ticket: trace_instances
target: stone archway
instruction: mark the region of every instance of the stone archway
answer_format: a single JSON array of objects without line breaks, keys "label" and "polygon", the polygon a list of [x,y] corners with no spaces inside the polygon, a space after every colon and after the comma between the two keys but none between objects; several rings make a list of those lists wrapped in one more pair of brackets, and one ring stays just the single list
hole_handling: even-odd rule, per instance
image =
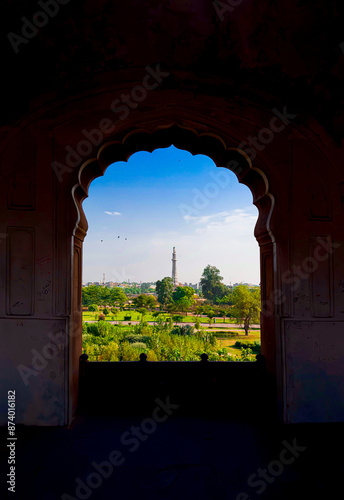
[{"label": "stone archway", "polygon": [[[192,155],[201,154],[206,155],[212,159],[219,168],[227,168],[235,173],[239,181],[249,187],[253,196],[253,203],[260,210],[254,233],[260,248],[262,304],[261,325],[262,353],[265,359],[268,372],[275,378],[280,368],[277,366],[276,345],[275,312],[273,308],[266,306],[267,298],[273,296],[275,280],[273,264],[276,258],[275,251],[276,242],[270,227],[270,222],[274,205],[274,196],[269,190],[269,183],[265,175],[260,168],[253,166],[249,156],[241,149],[227,146],[219,135],[210,132],[198,131],[194,128],[188,128],[172,123],[168,123],[160,126],[152,131],[142,129],[132,130],[122,137],[112,137],[110,141],[106,142],[100,147],[96,158],[87,160],[80,168],[78,176],[79,182],[73,189],[73,198],[78,211],[78,218],[74,231],[74,260],[73,281],[74,315],[72,329],[81,332],[81,289],[80,284],[81,278],[82,244],[87,231],[87,222],[82,205],[83,200],[87,197],[90,184],[96,178],[103,175],[109,166],[118,161],[127,161],[131,155],[142,150],[151,152],[156,149],[168,147],[173,144],[177,148],[189,151]],[[71,363],[75,366],[78,362],[80,351],[80,342],[75,344],[75,352],[70,351]]]},{"label": "stone archway", "polygon": [[[242,169],[237,175],[239,180],[250,187],[259,215],[255,231],[261,250],[261,274],[263,298],[267,313],[263,318],[263,347],[269,370],[276,382],[281,419],[286,422],[330,420],[341,419],[341,410],[336,403],[342,390],[334,380],[340,376],[342,351],[326,351],[339,343],[344,312],[342,285],[343,263],[342,226],[343,200],[342,153],[311,118],[301,125],[292,123],[276,133],[269,144],[260,144],[252,160],[246,143],[259,134],[266,142],[269,126],[276,121],[276,113],[251,101],[218,97],[216,91],[190,96],[189,91],[158,88],[148,96],[144,106],[131,112],[127,119],[116,122],[116,130],[110,133],[60,178],[54,170],[54,163],[66,164],[66,153],[77,149],[83,130],[91,131],[103,120],[114,120],[109,104],[129,83],[123,78],[112,87],[100,88],[95,92],[78,94],[61,101],[54,100],[31,115],[27,115],[8,135],[0,156],[8,170],[2,185],[4,205],[1,232],[6,237],[3,267],[8,266],[10,273],[3,277],[2,329],[7,348],[4,377],[11,376],[22,404],[20,422],[35,425],[63,425],[72,421],[76,411],[79,380],[79,355],[81,351],[81,297],[82,243],[88,226],[81,207],[92,179],[103,174],[109,164],[117,160],[125,160],[137,150],[149,150],[174,144],[193,153],[202,152],[212,158],[219,167],[228,166],[229,161],[237,161]],[[16,366],[32,364],[32,349],[40,354],[47,351],[48,339],[59,334],[58,353],[36,377],[32,373],[26,388]],[[318,237],[329,242],[328,259],[320,262],[318,271],[305,273],[300,277],[292,275],[306,262],[308,270]],[[321,394],[323,399],[332,391],[326,412],[313,396],[313,388],[319,379],[319,364],[330,373]],[[21,266],[10,267],[13,262],[21,262],[30,278],[24,295],[16,280]],[[140,82],[130,79],[130,88]],[[326,341],[329,330],[333,340]],[[48,285],[47,295],[41,295]]]}]

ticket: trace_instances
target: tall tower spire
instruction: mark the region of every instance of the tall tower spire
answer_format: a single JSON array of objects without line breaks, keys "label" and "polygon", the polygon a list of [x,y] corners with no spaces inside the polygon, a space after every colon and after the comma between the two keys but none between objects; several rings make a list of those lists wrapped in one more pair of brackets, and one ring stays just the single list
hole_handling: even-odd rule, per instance
[{"label": "tall tower spire", "polygon": [[173,285],[175,289],[178,285],[177,272],[177,260],[175,247],[173,247],[172,260],[172,275]]}]

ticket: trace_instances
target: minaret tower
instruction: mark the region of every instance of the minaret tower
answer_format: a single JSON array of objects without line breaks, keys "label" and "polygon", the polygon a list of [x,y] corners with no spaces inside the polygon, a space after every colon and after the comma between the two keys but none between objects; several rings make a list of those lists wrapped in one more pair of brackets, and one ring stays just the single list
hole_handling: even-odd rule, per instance
[{"label": "minaret tower", "polygon": [[172,275],[173,285],[175,289],[178,285],[177,272],[177,263],[176,252],[175,247],[173,247],[172,260]]}]

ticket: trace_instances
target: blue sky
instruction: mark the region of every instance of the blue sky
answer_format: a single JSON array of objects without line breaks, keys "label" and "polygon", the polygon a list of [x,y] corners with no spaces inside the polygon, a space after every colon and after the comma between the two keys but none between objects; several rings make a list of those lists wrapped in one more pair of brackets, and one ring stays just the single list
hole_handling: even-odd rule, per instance
[{"label": "blue sky", "polygon": [[243,281],[259,284],[259,247],[252,233],[259,213],[252,203],[252,194],[246,186],[240,185],[235,175],[230,171],[217,167],[209,157],[202,155],[193,156],[188,152],[172,147],[156,150],[152,153],[140,152],[130,157],[128,162],[118,162],[110,166],[103,177],[94,180],[90,186],[89,197],[82,203],[89,225],[88,233],[84,243],[83,281],[99,281],[105,272],[106,281],[155,281],[171,274],[172,247],[176,246],[178,278],[181,283],[198,282],[206,265],[211,264],[219,268],[226,284]]}]

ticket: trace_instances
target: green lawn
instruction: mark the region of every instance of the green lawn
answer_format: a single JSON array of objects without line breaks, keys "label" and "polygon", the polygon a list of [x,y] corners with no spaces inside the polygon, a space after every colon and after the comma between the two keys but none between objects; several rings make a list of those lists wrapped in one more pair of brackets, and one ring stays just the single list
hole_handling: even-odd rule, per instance
[{"label": "green lawn", "polygon": [[[125,316],[131,316],[131,321],[140,321],[141,317],[141,314],[135,311],[116,311],[113,318],[111,313],[106,316],[106,321],[123,321]],[[213,325],[213,319],[209,324],[209,319],[205,317],[191,316],[193,315],[183,316],[182,322],[194,322],[198,320],[203,324]],[[83,321],[96,321],[95,317],[99,312],[94,313],[92,312],[83,312]],[[216,323],[226,323],[231,324],[235,323],[235,320],[226,318],[225,322],[222,318],[216,318]],[[144,316],[145,321],[156,321],[156,318],[150,313]],[[165,319],[170,316],[168,313],[162,313],[159,315]],[[256,326],[254,329],[260,330]],[[242,328],[238,326],[237,328]]]},{"label": "green lawn", "polygon": [[222,347],[226,347],[231,354],[235,354],[240,355],[241,348],[239,347],[234,347],[234,344],[239,340],[258,341],[260,341],[260,330],[249,330],[249,334],[247,336],[242,332],[238,332],[238,335],[230,338],[218,338],[219,345]]}]

